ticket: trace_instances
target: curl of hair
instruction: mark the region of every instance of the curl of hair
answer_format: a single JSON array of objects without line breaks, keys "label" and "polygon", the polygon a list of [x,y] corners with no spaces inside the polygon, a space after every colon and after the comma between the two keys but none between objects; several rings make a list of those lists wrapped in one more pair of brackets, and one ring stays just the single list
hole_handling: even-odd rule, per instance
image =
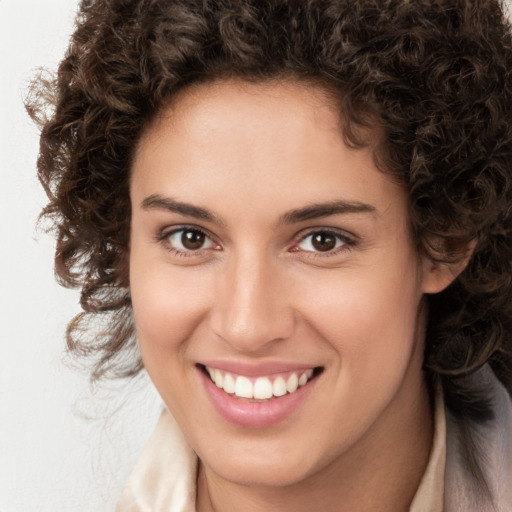
[{"label": "curl of hair", "polygon": [[[54,80],[35,80],[26,108],[42,127],[38,174],[50,200],[42,215],[52,219],[57,233],[56,274],[63,285],[81,288],[82,313],[68,327],[68,346],[72,351],[95,358],[93,377],[135,374],[143,367],[136,353],[127,268],[130,220],[129,179],[132,156],[142,132],[171,98],[189,85],[227,77],[253,81],[288,78],[321,84],[334,95],[342,114],[344,139],[355,148],[366,144],[362,132],[377,125],[383,137],[374,152],[377,165],[409,190],[411,226],[420,251],[441,262],[450,263],[465,257],[469,243],[476,246],[466,269],[446,291],[428,297],[430,309],[425,358],[426,371],[448,382],[454,396],[464,387],[464,377],[489,361],[510,392],[512,388],[512,49],[510,27],[497,0],[84,0],[81,4],[70,46]],[[98,317],[106,328],[90,329]]]}]

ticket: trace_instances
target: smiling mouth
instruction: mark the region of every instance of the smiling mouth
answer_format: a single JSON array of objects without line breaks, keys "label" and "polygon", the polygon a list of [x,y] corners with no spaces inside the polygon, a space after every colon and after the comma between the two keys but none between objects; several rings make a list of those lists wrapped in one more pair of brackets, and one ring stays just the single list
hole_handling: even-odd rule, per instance
[{"label": "smiling mouth", "polygon": [[322,373],[324,367],[314,367],[309,369],[253,378],[242,375],[237,375],[214,368],[203,365],[199,365],[200,369],[216,386],[224,391],[228,394],[245,401],[251,401],[255,402],[266,401],[287,395],[292,394]]}]

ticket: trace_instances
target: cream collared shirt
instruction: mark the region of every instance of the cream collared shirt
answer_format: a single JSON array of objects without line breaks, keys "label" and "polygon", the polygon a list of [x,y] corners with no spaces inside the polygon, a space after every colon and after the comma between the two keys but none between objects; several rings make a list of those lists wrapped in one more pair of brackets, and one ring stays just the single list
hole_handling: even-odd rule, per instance
[{"label": "cream collared shirt", "polygon": [[[197,457],[187,444],[179,428],[169,412],[165,410],[161,416],[155,430],[135,467],[124,490],[116,512],[195,512]],[[435,406],[435,415],[434,438],[430,458],[422,480],[411,505],[410,512],[443,512],[445,464],[446,456],[446,420],[442,395],[438,393]]]}]

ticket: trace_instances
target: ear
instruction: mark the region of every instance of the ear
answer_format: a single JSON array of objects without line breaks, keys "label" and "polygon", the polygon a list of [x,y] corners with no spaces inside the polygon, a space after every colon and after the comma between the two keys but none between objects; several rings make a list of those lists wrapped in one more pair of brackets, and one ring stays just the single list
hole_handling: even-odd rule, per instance
[{"label": "ear", "polygon": [[[431,247],[436,247],[436,251],[440,255],[453,254],[457,254],[456,261],[451,262],[447,261],[437,261],[432,259],[426,255],[422,257],[423,271],[423,279],[422,283],[423,293],[430,294],[439,293],[449,286],[464,270],[467,266],[474,252],[477,241],[473,240],[461,247],[459,246],[455,251],[453,243],[446,240],[440,241],[439,239],[435,244],[431,244]],[[451,246],[449,250],[446,247]]]}]

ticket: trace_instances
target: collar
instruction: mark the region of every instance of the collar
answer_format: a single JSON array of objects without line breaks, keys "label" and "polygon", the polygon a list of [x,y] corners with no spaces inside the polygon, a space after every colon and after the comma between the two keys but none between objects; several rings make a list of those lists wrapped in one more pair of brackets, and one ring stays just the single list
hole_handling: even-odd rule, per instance
[{"label": "collar", "polygon": [[411,505],[410,512],[443,512],[444,502],[444,488],[446,457],[446,416],[442,390],[438,388],[435,396],[434,415],[434,434],[430,457],[426,469]]},{"label": "collar", "polygon": [[164,409],[155,429],[141,455],[127,483],[115,512],[195,512],[196,479],[197,475],[197,457],[185,440],[180,429],[169,411]]}]

